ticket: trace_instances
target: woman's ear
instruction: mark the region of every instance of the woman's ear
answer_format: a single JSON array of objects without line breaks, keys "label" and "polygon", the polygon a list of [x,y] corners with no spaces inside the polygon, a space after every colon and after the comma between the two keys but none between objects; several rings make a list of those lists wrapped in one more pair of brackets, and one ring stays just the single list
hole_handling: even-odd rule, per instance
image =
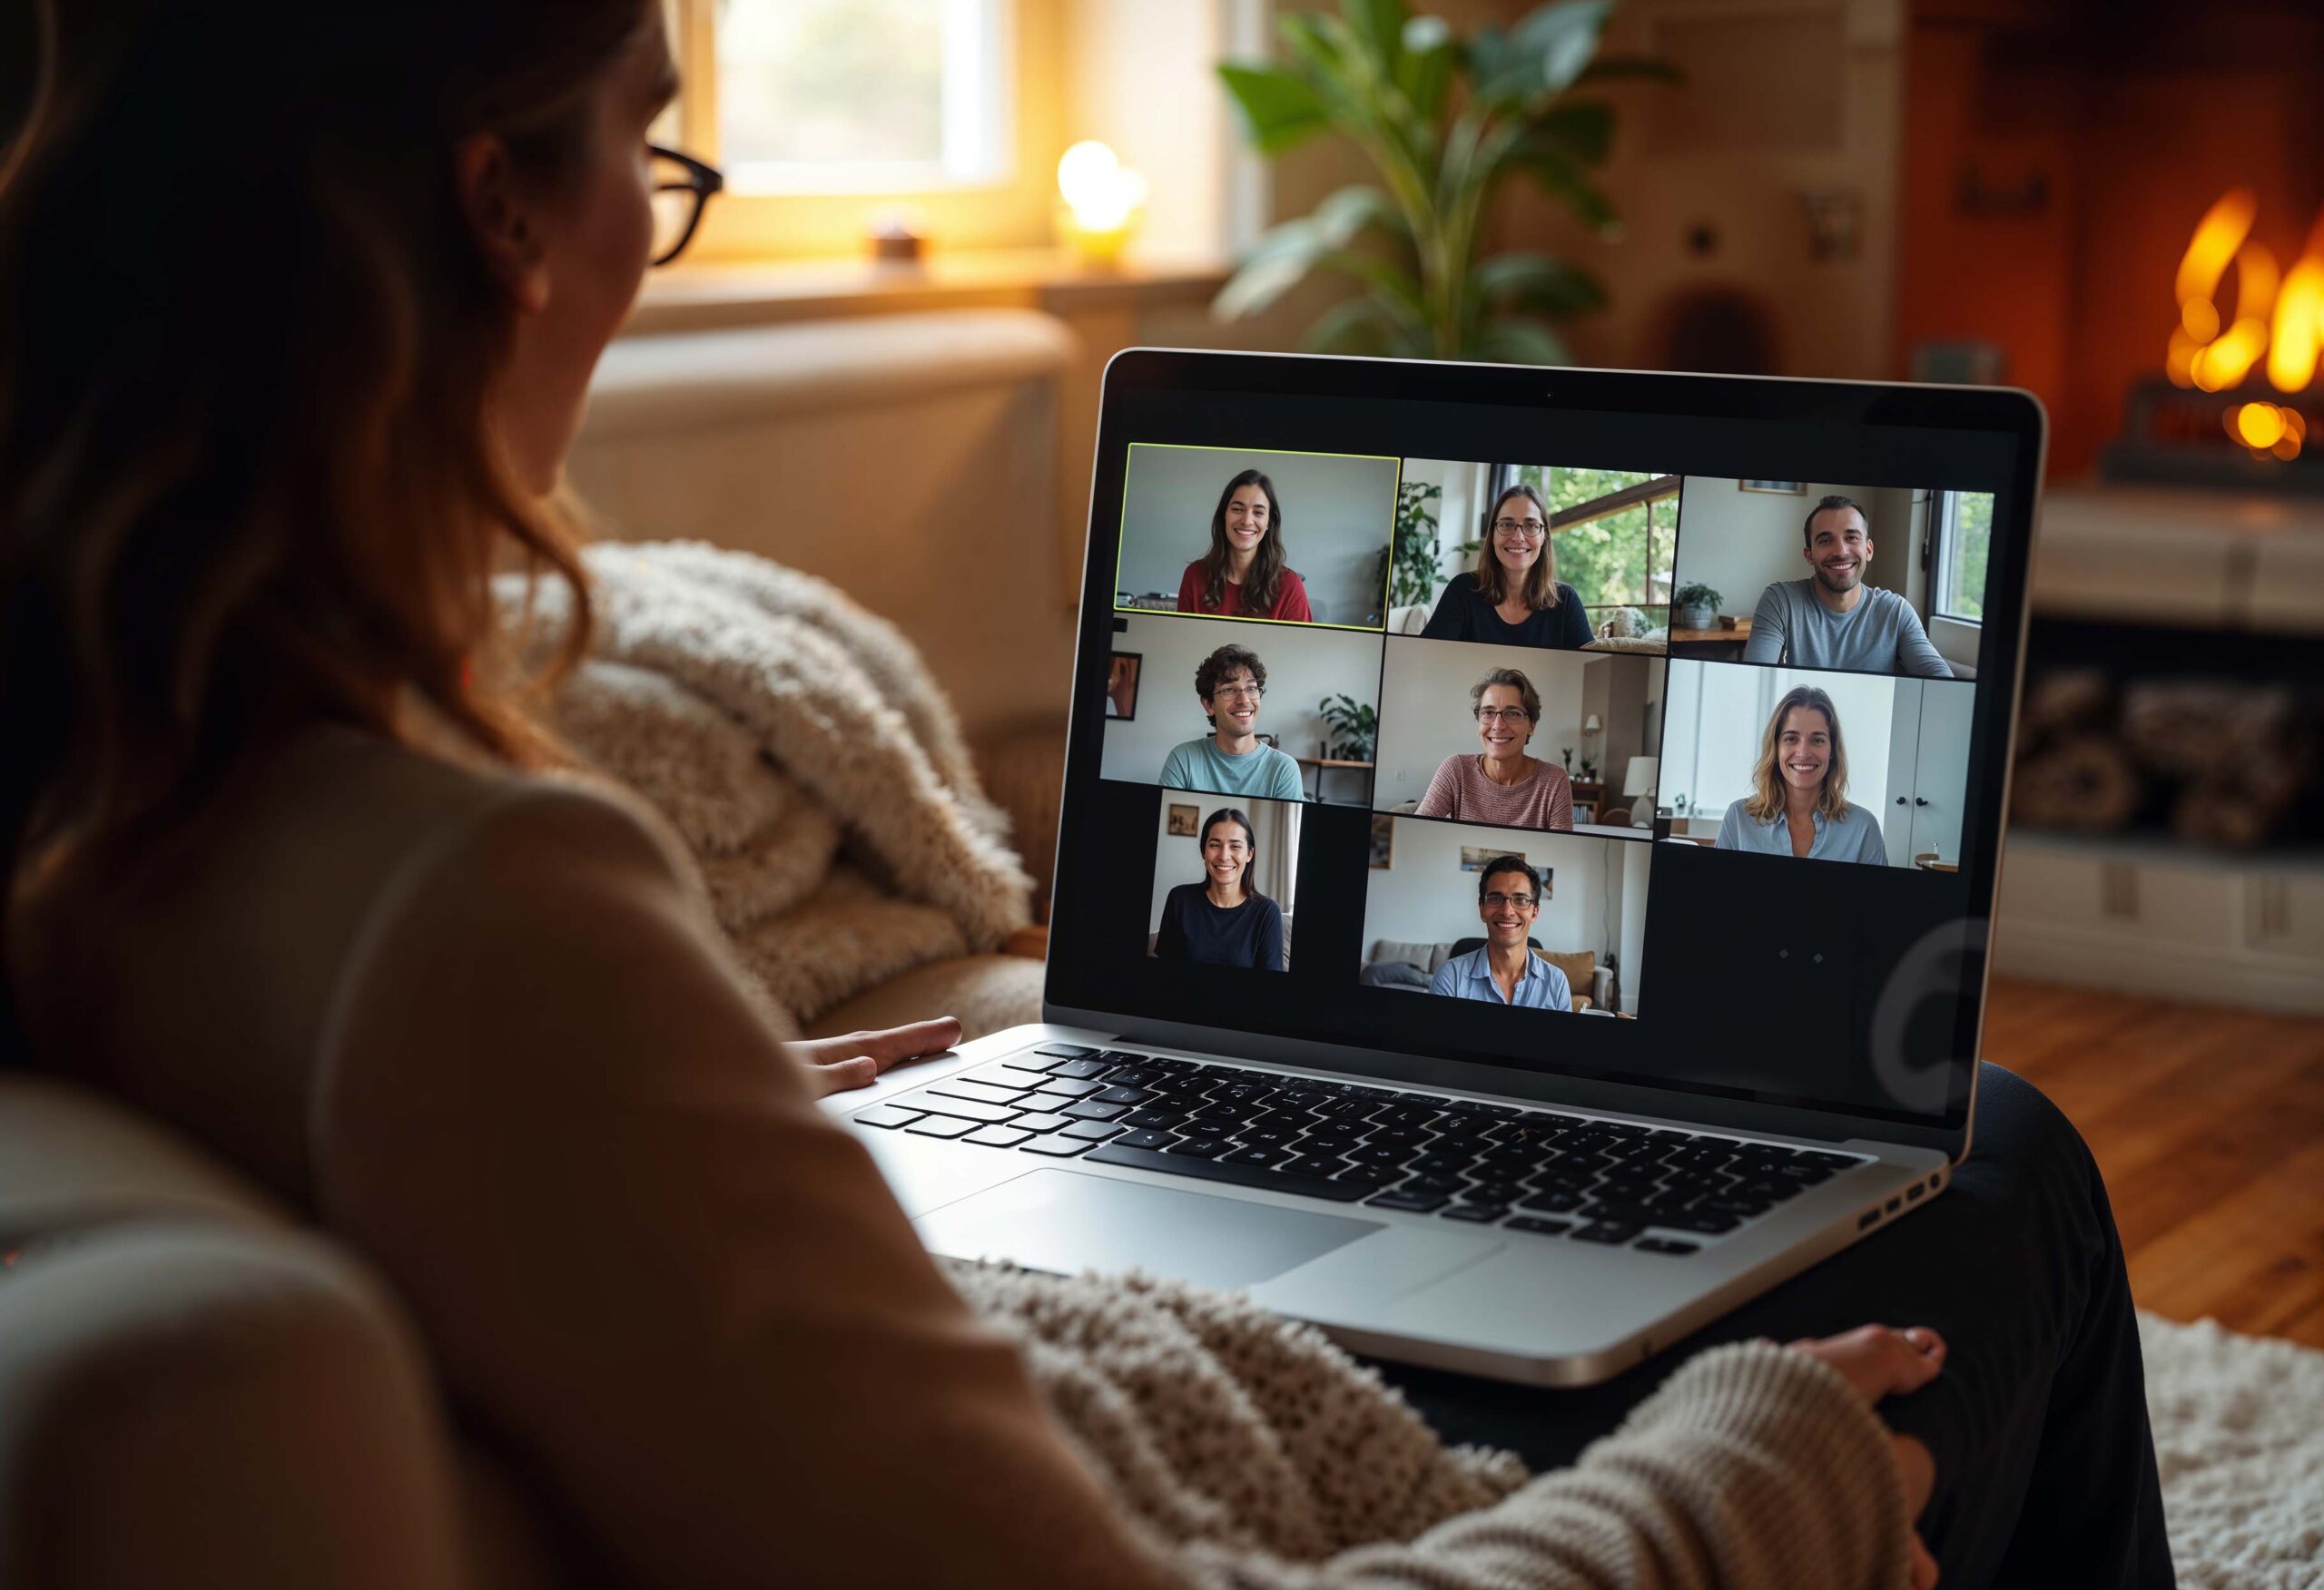
[{"label": "woman's ear", "polygon": [[545,236],[538,217],[518,189],[507,146],[497,134],[478,133],[460,142],[454,154],[454,174],[458,198],[469,231],[490,272],[521,309],[537,314],[547,307],[550,295]]}]

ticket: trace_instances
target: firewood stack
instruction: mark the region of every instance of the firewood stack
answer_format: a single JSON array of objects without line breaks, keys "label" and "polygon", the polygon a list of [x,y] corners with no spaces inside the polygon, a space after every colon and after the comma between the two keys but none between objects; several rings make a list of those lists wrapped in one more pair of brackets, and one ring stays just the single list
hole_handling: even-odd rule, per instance
[{"label": "firewood stack", "polygon": [[2258,848],[2313,817],[2318,800],[2316,703],[2285,685],[2162,679],[2117,682],[2105,670],[2063,667],[2036,674],[2027,681],[2014,786],[2012,820],[2024,828],[2096,834],[2161,829],[2188,842],[2236,849]]}]

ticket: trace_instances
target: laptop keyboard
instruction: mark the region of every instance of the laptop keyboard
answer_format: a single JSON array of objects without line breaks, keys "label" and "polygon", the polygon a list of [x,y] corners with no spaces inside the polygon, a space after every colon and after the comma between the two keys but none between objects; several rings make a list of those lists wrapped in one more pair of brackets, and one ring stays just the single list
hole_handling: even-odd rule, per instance
[{"label": "laptop keyboard", "polygon": [[1071,1158],[1570,1240],[1675,1256],[1698,1251],[1703,1238],[1721,1236],[1866,1158],[1511,1105],[1072,1045],[1051,1043],[853,1113],[857,1124],[1054,1158]]}]

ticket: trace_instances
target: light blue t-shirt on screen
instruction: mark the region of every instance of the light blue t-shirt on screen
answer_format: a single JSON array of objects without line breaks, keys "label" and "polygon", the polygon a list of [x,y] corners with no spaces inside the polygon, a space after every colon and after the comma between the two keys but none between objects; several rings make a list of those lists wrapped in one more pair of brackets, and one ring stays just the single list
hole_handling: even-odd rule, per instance
[{"label": "light blue t-shirt on screen", "polygon": [[[1820,810],[1812,815],[1813,836],[1807,858],[1887,865],[1888,858],[1877,820],[1863,805],[1850,805],[1839,820],[1827,820]],[[1716,843],[1716,849],[1748,850],[1790,857],[1793,851],[1787,824],[1781,813],[1763,823],[1748,813],[1745,800],[1738,800],[1728,808]]]},{"label": "light blue t-shirt on screen", "polygon": [[1251,752],[1233,756],[1220,751],[1214,738],[1206,737],[1174,747],[1162,766],[1161,783],[1168,788],[1262,799],[1305,800],[1305,790],[1297,762],[1291,756],[1261,741]]},{"label": "light blue t-shirt on screen", "polygon": [[1429,992],[1439,996],[1505,1004],[1512,1007],[1571,1011],[1570,983],[1561,969],[1528,951],[1524,971],[1516,983],[1512,995],[1506,1000],[1492,977],[1489,945],[1448,960],[1434,973]]}]

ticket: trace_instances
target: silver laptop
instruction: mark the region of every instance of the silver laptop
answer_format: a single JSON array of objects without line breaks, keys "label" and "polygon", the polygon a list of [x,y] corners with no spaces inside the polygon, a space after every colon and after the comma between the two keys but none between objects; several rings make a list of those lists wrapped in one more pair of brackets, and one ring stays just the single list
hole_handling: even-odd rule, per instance
[{"label": "silver laptop", "polygon": [[1365,1353],[1529,1383],[1600,1380],[1938,1196],[1968,1148],[2044,425],[2022,392],[1134,349],[1114,359],[1104,384],[1041,1023],[992,1035],[828,1103],[865,1141],[931,1251],[1063,1272],[1133,1270],[1237,1290]]}]

